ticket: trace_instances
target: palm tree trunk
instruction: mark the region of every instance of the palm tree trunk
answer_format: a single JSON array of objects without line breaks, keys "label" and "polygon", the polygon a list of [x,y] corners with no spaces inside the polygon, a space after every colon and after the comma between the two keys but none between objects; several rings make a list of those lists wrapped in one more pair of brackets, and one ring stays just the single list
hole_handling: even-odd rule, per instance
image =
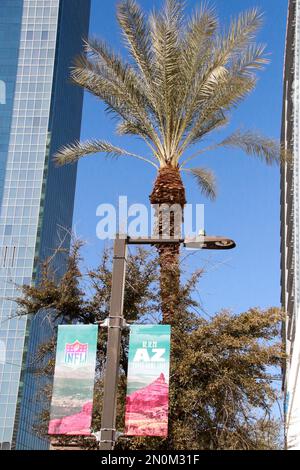
[{"label": "palm tree trunk", "polygon": [[[177,238],[181,237],[181,224],[183,220],[183,210],[186,203],[185,192],[180,173],[178,168],[168,167],[160,168],[150,199],[151,204],[155,205],[156,227],[156,233],[166,236],[166,235]],[[163,318],[163,323],[172,324],[176,308],[180,285],[180,274],[179,263],[180,243],[174,244],[161,244],[157,246],[159,256],[160,274],[161,305]],[[166,227],[166,219],[168,223]]]}]

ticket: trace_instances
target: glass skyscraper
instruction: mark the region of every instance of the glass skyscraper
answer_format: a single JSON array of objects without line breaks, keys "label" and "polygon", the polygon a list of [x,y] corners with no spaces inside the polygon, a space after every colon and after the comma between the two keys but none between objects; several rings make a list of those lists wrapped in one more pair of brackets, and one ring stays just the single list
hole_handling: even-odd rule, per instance
[{"label": "glass skyscraper", "polygon": [[[80,137],[83,91],[69,82],[69,72],[73,59],[81,50],[83,37],[87,36],[90,11],[90,0],[0,0],[0,235],[0,449],[48,449],[48,441],[38,437],[34,430],[35,421],[42,407],[37,395],[38,381],[34,373],[33,358],[38,345],[50,335],[50,326],[42,312],[34,319],[16,317],[16,305],[11,299],[19,295],[18,285],[37,281],[38,260],[49,256],[60,242],[69,247],[69,236],[65,229],[71,228],[76,178],[76,165],[59,168],[54,167],[52,156],[58,148]],[[57,264],[58,274],[63,272],[64,266],[62,258]]]}]

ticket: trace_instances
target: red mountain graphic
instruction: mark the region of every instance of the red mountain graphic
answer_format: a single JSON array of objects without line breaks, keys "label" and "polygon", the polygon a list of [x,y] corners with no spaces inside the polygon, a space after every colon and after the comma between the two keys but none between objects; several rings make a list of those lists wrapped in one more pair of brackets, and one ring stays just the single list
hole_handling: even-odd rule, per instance
[{"label": "red mountain graphic", "polygon": [[127,396],[126,403],[126,433],[129,435],[142,435],[165,436],[167,435],[168,412],[168,385],[165,380],[164,374],[162,372],[159,377],[152,383],[145,387],[132,393],[131,395]]},{"label": "red mountain graphic", "polygon": [[153,407],[163,406],[168,404],[168,385],[165,380],[164,374],[162,372],[159,377],[153,382],[147,386],[134,392],[128,396],[126,401],[128,410],[129,408],[131,412],[144,410],[142,411],[146,414],[148,410],[152,411]]},{"label": "red mountain graphic", "polygon": [[48,434],[53,435],[63,434],[66,435],[91,435],[90,429],[92,416],[93,402],[86,402],[83,406],[80,412],[58,419],[52,419],[49,424]]}]

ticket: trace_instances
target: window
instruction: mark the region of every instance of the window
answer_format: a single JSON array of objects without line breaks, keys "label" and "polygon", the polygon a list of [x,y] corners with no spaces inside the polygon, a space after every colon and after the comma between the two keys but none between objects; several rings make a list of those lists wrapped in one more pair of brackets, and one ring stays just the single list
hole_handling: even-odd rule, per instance
[{"label": "window", "polygon": [[27,31],[26,39],[29,40],[33,40],[33,31]]},{"label": "window", "polygon": [[48,31],[42,31],[41,39],[43,40],[47,40],[48,38]]},{"label": "window", "polygon": [[5,228],[5,233],[3,233],[7,236],[13,235],[12,234],[12,225],[6,225]]}]

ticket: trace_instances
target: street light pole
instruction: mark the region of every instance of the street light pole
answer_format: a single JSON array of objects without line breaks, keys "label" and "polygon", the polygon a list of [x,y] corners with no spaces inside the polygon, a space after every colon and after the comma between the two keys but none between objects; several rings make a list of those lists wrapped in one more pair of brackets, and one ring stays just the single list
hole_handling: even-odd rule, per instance
[{"label": "street light pole", "polygon": [[123,311],[123,305],[125,286],[125,279],[127,256],[127,239],[117,236],[114,245],[114,251],[112,275],[111,297],[110,304],[110,311],[108,319],[108,328],[107,357],[104,384],[104,391],[102,416],[100,438],[100,450],[113,450],[116,438],[116,414],[117,396],[120,356],[121,332],[124,324]]},{"label": "street light pole", "polygon": [[223,237],[210,237],[204,236],[199,239],[192,240],[172,238],[133,238],[117,235],[114,244],[114,250],[110,307],[110,311],[107,324],[108,329],[107,356],[104,381],[104,390],[103,405],[101,425],[99,443],[100,450],[113,450],[116,442],[116,416],[117,394],[120,359],[121,333],[126,323],[123,316],[123,305],[125,286],[126,267],[127,257],[127,245],[153,245],[178,243],[183,244],[186,248],[199,249],[217,249],[226,250],[234,248],[236,246],[234,241]]}]

